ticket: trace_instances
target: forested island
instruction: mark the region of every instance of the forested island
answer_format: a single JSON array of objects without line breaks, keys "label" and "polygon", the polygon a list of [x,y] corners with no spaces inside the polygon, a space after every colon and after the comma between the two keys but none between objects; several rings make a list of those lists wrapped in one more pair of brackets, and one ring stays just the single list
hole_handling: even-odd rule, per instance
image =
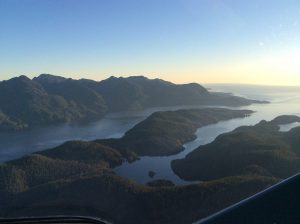
[{"label": "forested island", "polygon": [[222,178],[230,176],[237,176],[252,175],[268,177],[273,177],[279,179],[283,179],[291,176],[297,173],[300,168],[300,151],[299,147],[300,139],[300,127],[294,128],[288,132],[279,132],[279,125],[291,123],[300,121],[300,118],[296,116],[280,116],[269,122],[263,121],[254,126],[242,126],[231,132],[220,135],[215,141],[210,144],[202,146],[190,153],[183,159],[172,161],[172,167],[177,175],[186,180],[197,180],[208,181]]},{"label": "forested island", "polygon": [[155,112],[146,119],[135,126],[130,130],[120,139],[113,139],[97,140],[96,142],[118,149],[121,152],[128,152],[133,153],[139,156],[165,156],[177,154],[183,150],[183,144],[193,140],[196,138],[195,133],[198,128],[211,124],[235,118],[243,118],[253,113],[253,111],[247,110],[231,110],[219,108],[209,108],[205,109],[186,109],[174,111]]}]

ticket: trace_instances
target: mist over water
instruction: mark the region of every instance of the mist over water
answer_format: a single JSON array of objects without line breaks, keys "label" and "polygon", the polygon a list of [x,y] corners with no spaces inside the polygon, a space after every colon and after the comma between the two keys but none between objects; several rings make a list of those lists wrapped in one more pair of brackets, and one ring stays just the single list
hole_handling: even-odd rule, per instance
[{"label": "mist over water", "polygon": [[[194,141],[185,144],[185,150],[177,155],[162,157],[143,157],[138,161],[131,164],[125,163],[121,166],[115,169],[116,173],[123,176],[141,183],[145,183],[151,180],[160,179],[167,179],[172,181],[177,184],[186,184],[191,182],[186,182],[177,177],[171,169],[170,162],[175,159],[183,158],[190,152],[201,145],[207,144],[211,142],[220,134],[231,131],[236,128],[243,125],[253,125],[262,120],[270,120],[280,115],[300,115],[300,87],[273,87],[259,86],[237,85],[206,85],[211,91],[230,92],[243,97],[260,100],[267,100],[271,102],[270,104],[259,104],[236,108],[233,109],[249,109],[257,112],[251,116],[241,119],[234,119],[229,121],[221,122],[198,129],[196,133],[197,137]],[[118,138],[123,137],[124,133],[156,111],[181,109],[188,107],[176,107],[152,108],[144,111],[109,114],[101,120],[85,125],[69,125],[53,126],[15,133],[4,133],[0,134],[0,162],[12,160],[28,154],[57,146],[66,141],[73,140],[91,140],[109,138]],[[282,131],[288,131],[296,125],[292,124],[282,127]],[[156,173],[153,179],[148,176],[150,170]]]}]

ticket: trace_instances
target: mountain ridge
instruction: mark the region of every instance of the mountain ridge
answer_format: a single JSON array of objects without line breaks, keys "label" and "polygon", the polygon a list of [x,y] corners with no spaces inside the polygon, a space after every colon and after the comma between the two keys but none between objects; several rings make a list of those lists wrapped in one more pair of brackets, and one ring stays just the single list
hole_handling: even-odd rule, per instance
[{"label": "mountain ridge", "polygon": [[141,110],[153,107],[214,105],[217,106],[240,106],[249,105],[253,103],[267,103],[263,101],[250,100],[240,97],[219,93],[212,93],[199,84],[195,83],[185,84],[176,84],[159,79],[149,79],[143,76],[134,76],[126,78],[110,76],[110,78],[100,81],[96,81],[84,79],[77,80],[48,74],[41,74],[40,76],[30,79],[24,75],[0,82],[0,131],[15,131],[42,125],[76,122],[88,120],[94,120],[102,118],[106,114],[112,112],[118,112],[136,110]]}]

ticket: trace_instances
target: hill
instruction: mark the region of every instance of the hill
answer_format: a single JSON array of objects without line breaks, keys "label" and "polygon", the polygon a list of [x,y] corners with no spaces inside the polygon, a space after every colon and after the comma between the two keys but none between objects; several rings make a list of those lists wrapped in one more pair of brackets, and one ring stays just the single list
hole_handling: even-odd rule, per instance
[{"label": "hill", "polygon": [[[84,159],[79,156],[74,156],[72,148],[68,151],[64,147],[54,149],[55,153],[50,150],[43,155],[38,153],[0,166],[0,217],[26,216],[64,215],[68,214],[96,216],[110,219],[115,223],[190,223],[213,213],[276,183],[278,180],[274,178],[249,176],[226,178],[214,181],[184,186],[149,186],[141,185],[116,175],[108,166],[109,162],[104,159],[102,150],[110,150],[99,145],[95,145],[94,150],[87,150],[81,147],[81,154],[84,155]],[[98,163],[95,162],[95,156],[100,153],[98,157]],[[75,154],[79,155],[78,149]],[[47,154],[52,157],[45,156]]]},{"label": "hill", "polygon": [[121,152],[128,151],[133,152],[140,156],[164,156],[177,154],[183,150],[184,143],[194,140],[196,138],[195,133],[198,128],[221,121],[237,118],[243,118],[250,115],[254,111],[246,110],[233,110],[218,108],[209,108],[205,109],[193,109],[158,112],[154,113],[145,120],[138,124],[130,130],[120,139],[113,139],[97,140],[96,142],[118,149]]},{"label": "hill", "polygon": [[200,147],[189,154],[184,159],[172,161],[172,167],[175,173],[185,180],[212,180],[230,176],[236,176],[254,174],[252,175],[268,176],[283,179],[295,174],[300,170],[300,157],[299,144],[300,128],[295,128],[287,132],[280,132],[278,125],[288,123],[299,121],[300,118],[296,116],[281,116],[269,122],[263,121],[254,126],[246,126],[238,128],[232,132],[218,136],[215,141],[210,144]]}]

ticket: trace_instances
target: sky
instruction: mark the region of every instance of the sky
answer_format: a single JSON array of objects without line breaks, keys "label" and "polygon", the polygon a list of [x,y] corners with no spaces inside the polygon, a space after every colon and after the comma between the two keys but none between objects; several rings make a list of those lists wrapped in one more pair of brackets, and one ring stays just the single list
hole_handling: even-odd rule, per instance
[{"label": "sky", "polygon": [[23,75],[31,77],[46,73],[74,78],[88,78],[100,81],[112,75],[117,76],[145,75],[150,78],[160,78],[178,83],[196,82],[201,83],[241,83],[271,85],[300,85],[300,0],[294,0],[144,0],[8,0],[0,0],[0,81],[16,76]]}]

